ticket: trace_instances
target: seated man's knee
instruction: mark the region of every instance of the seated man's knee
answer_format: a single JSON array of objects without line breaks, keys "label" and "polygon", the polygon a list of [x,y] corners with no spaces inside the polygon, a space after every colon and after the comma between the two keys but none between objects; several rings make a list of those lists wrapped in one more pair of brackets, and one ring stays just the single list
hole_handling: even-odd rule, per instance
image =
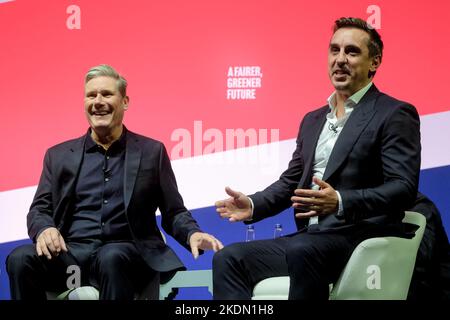
[{"label": "seated man's knee", "polygon": [[127,264],[128,258],[122,251],[118,250],[112,246],[107,246],[99,249],[94,259],[94,264],[98,271],[103,272],[113,271],[114,270],[119,269]]},{"label": "seated man's knee", "polygon": [[310,255],[313,255],[318,254],[317,253],[311,245],[300,241],[290,241],[287,246],[286,249],[286,258],[289,265],[290,262],[295,263],[298,259],[302,260],[306,257]]},{"label": "seated man's knee", "polygon": [[242,258],[245,254],[245,248],[242,246],[246,244],[239,243],[235,243],[225,247],[214,254],[213,259],[213,268],[219,267],[225,265],[234,261],[238,261],[242,259]]},{"label": "seated man's knee", "polygon": [[26,245],[15,248],[9,255],[6,260],[6,269],[9,274],[20,272],[29,266],[32,261],[37,258],[37,253],[36,253],[34,245]]}]

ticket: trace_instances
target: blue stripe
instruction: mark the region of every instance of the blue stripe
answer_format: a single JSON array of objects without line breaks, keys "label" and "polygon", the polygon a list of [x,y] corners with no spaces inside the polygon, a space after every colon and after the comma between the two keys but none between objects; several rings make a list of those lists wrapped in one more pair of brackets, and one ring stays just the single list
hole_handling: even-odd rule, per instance
[{"label": "blue stripe", "polygon": [[440,167],[423,170],[421,172],[419,186],[419,190],[433,201],[440,211],[442,218],[444,226],[448,236],[450,233],[450,165],[448,166]]}]

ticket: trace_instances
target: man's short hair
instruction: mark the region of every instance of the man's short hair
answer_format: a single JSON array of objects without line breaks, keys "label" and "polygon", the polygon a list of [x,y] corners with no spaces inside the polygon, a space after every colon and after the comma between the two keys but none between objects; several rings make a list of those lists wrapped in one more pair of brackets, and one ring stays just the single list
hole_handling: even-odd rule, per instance
[{"label": "man's short hair", "polygon": [[121,93],[122,97],[126,97],[127,82],[125,78],[118,73],[115,69],[110,66],[105,64],[100,64],[102,65],[95,66],[90,69],[87,73],[85,77],[85,84],[89,81],[97,77],[105,76],[106,77],[110,77],[116,79],[119,92]]},{"label": "man's short hair", "polygon": [[347,17],[342,17],[335,21],[333,28],[333,32],[335,32],[339,29],[348,27],[353,28],[357,28],[363,30],[369,34],[370,38],[368,45],[369,57],[379,56],[381,62],[383,51],[383,43],[379,34],[376,30],[365,21],[359,18]]}]

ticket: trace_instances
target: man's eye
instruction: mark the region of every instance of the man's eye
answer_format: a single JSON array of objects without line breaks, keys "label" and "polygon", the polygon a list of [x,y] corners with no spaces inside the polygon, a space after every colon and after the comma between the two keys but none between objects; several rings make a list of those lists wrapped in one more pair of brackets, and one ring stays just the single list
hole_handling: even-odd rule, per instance
[{"label": "man's eye", "polygon": [[348,48],[350,49],[346,50],[346,54],[350,55],[351,56],[356,56],[360,54],[360,50],[359,50],[356,48]]}]

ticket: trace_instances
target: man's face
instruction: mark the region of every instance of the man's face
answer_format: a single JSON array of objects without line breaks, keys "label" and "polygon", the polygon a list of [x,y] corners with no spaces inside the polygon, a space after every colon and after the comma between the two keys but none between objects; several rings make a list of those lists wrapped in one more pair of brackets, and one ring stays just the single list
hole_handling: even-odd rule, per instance
[{"label": "man's face", "polygon": [[128,106],[128,97],[123,97],[119,91],[118,92],[117,80],[110,77],[101,76],[92,79],[85,84],[85,96],[84,100],[86,116],[91,127],[95,132],[105,134],[110,134],[117,128],[121,127],[124,113]]},{"label": "man's face", "polygon": [[370,37],[364,30],[353,28],[341,28],[335,32],[330,42],[328,57],[328,67],[330,80],[337,91],[346,94],[350,96],[368,84],[372,80],[368,77],[369,71],[376,71],[381,61],[379,57],[369,57],[368,45]]}]

